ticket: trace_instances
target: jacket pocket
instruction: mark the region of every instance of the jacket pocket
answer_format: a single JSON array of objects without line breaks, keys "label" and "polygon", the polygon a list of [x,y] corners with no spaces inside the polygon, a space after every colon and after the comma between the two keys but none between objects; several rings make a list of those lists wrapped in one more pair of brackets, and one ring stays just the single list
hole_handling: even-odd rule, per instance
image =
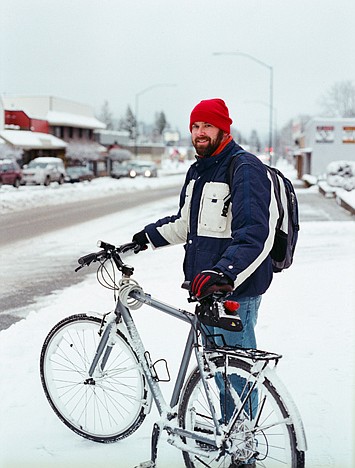
[{"label": "jacket pocket", "polygon": [[201,197],[198,228],[198,235],[201,235],[209,237],[231,237],[231,204],[228,204],[227,212],[225,208],[230,192],[228,185],[224,183],[210,182],[205,184]]}]

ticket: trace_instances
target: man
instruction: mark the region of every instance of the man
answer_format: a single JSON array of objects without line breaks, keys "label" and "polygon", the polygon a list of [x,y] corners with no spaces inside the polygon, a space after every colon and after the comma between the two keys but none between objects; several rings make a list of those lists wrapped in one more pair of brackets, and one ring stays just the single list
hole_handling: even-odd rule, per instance
[{"label": "man", "polygon": [[[261,296],[268,288],[272,280],[272,266],[270,252],[273,244],[275,228],[278,214],[271,184],[265,167],[256,156],[246,152],[235,142],[230,134],[231,119],[224,101],[220,99],[202,100],[191,112],[190,127],[192,142],[197,154],[196,161],[187,172],[186,179],[180,195],[180,205],[177,215],[161,219],[149,225],[133,236],[133,240],[144,249],[149,243],[154,249],[174,244],[184,243],[185,252],[184,267],[185,280],[191,281],[191,293],[200,299],[214,291],[233,291],[230,299],[238,301],[241,306],[238,310],[244,329],[240,332],[231,332],[217,328],[215,333],[223,336],[226,344],[232,346],[237,345],[246,348],[256,348],[255,329]],[[237,156],[230,191],[229,180],[229,167],[232,155],[243,151]]]},{"label": "man", "polygon": [[[149,243],[154,249],[184,242],[185,253],[184,268],[185,279],[191,282],[190,292],[199,299],[217,291],[231,291],[230,299],[238,301],[241,306],[238,310],[244,329],[240,332],[232,332],[215,327],[211,332],[217,345],[240,346],[246,348],[256,348],[255,329],[261,296],[268,288],[272,280],[272,262],[270,256],[278,214],[276,202],[266,168],[256,156],[246,152],[235,142],[230,134],[231,119],[224,101],[220,99],[202,100],[191,112],[190,127],[192,142],[196,152],[196,162],[189,168],[180,196],[180,205],[177,215],[161,219],[149,225],[133,236],[133,241],[145,249]],[[222,419],[227,423],[234,411],[234,400],[222,377],[217,374],[216,381],[219,388]],[[238,393],[242,394],[245,382],[239,375],[231,375],[231,383]],[[252,391],[251,404],[245,409],[255,416],[258,399],[257,391]],[[256,460],[252,458],[233,466],[256,467]],[[229,169],[232,158],[237,152],[232,181]]]}]

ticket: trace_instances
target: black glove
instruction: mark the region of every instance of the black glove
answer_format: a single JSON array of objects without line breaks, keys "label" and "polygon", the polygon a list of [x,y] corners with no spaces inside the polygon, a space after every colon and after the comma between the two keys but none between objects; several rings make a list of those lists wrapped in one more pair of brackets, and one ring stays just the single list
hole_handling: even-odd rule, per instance
[{"label": "black glove", "polygon": [[233,283],[231,279],[226,276],[221,272],[213,270],[205,270],[196,275],[190,286],[190,291],[194,296],[198,298],[202,298],[211,294],[218,291],[227,292],[233,292]]},{"label": "black glove", "polygon": [[134,242],[135,243],[137,247],[134,249],[134,253],[139,253],[139,252],[147,249],[148,247],[149,241],[144,230],[143,230],[133,235],[132,242]]}]

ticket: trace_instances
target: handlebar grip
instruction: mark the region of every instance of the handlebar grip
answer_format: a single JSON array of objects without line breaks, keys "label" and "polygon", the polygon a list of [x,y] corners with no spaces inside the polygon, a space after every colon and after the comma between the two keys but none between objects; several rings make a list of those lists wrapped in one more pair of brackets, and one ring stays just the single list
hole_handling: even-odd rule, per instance
[{"label": "handlebar grip", "polygon": [[102,253],[100,252],[96,253],[91,253],[81,257],[78,259],[78,263],[81,265],[88,265],[92,262],[97,260],[98,256]]}]

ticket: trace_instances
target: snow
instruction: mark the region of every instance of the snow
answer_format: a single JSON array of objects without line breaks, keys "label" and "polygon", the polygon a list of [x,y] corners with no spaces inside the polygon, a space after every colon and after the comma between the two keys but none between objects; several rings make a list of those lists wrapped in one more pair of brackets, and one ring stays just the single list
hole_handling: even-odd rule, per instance
[{"label": "snow", "polygon": [[[355,461],[353,450],[354,430],[354,315],[354,222],[303,222],[294,264],[289,270],[277,275],[262,301],[257,328],[258,347],[284,355],[278,366],[278,374],[295,401],[304,422],[309,448],[306,457],[308,468],[351,468]],[[126,440],[107,445],[97,444],[81,438],[64,426],[53,412],[46,400],[41,386],[39,372],[39,357],[42,344],[52,326],[67,315],[89,311],[106,312],[113,308],[112,293],[98,285],[94,269],[81,283],[39,299],[27,312],[28,316],[0,333],[0,368],[2,383],[0,390],[0,468],[82,467],[131,468],[150,457],[150,429],[159,416],[154,408],[139,430]],[[131,210],[41,236],[40,247],[74,258],[94,250],[98,239],[118,244],[129,241],[133,233],[140,229],[148,222],[176,211],[177,198],[169,198],[148,206],[139,212]],[[48,189],[36,187],[22,187],[17,191],[5,186],[1,188],[1,212],[5,213],[29,207],[52,203],[49,198],[56,198],[56,203],[66,203],[75,198],[109,195],[124,190],[148,189],[156,184],[171,184],[184,179],[182,174],[159,179],[113,180],[103,178],[89,184],[59,187],[54,184]],[[180,245],[155,251],[150,250],[128,257],[127,262],[135,266],[135,279],[153,296],[178,307],[192,310],[192,306],[186,302],[186,292],[181,290],[183,249]],[[187,325],[148,307],[144,306],[133,313],[142,338],[154,361],[160,358],[167,358],[171,375],[174,379],[188,329]],[[158,468],[182,468],[184,464],[180,452],[166,443],[164,436],[159,446]],[[34,241],[21,241],[4,252],[10,256],[13,263],[19,265],[24,253],[30,254]],[[164,397],[169,401],[172,389],[172,383],[162,383]]]},{"label": "snow", "polygon": [[54,182],[44,190],[43,186],[21,186],[17,189],[9,185],[4,185],[0,187],[0,214],[14,212],[41,206],[51,206],[104,197],[121,193],[133,192],[139,190],[149,190],[160,187],[178,186],[182,184],[189,164],[180,163],[179,165],[165,165],[164,169],[159,172],[160,177],[154,178],[146,178],[138,177],[134,180],[127,178],[115,179],[108,177],[103,177],[97,178],[90,182],[75,184],[65,184],[61,186]]},{"label": "snow", "polygon": [[77,127],[86,128],[93,129],[91,128],[100,129],[106,129],[106,124],[93,117],[71,113],[49,110],[46,116],[46,120],[52,125],[61,125]]},{"label": "snow", "polygon": [[0,137],[4,139],[7,142],[16,147],[20,147],[24,149],[45,149],[64,148],[68,145],[63,141],[53,135],[46,133],[37,132],[20,130],[4,130],[0,132]]}]

